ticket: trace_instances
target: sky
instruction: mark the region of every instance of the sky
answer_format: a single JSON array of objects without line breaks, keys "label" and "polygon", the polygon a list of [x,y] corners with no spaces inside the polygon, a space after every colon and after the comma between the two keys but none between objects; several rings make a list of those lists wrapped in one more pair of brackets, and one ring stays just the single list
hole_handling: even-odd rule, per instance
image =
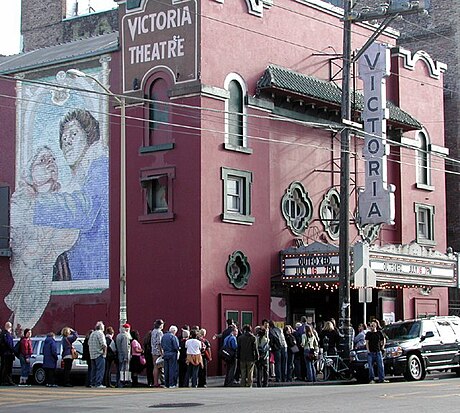
[{"label": "sky", "polygon": [[[0,0],[0,54],[8,55],[20,53],[20,18],[21,0]],[[78,0],[79,4],[79,9],[82,10],[88,7],[88,2],[95,11],[107,10],[113,8],[116,3],[112,0]],[[66,0],[70,2],[73,0]]]}]

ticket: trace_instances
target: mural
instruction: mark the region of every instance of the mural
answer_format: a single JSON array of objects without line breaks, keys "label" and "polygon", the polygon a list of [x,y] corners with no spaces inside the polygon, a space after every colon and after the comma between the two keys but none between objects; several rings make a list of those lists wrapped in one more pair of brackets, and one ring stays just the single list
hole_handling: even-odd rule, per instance
[{"label": "mural", "polygon": [[[18,82],[16,181],[16,188],[11,199],[11,271],[14,282],[13,288],[4,300],[12,312],[11,321],[31,329],[44,313],[52,294],[99,293],[108,287],[109,273],[108,173],[109,169],[108,146],[108,103],[106,95],[83,92],[80,90],[93,90],[99,87],[91,78],[70,79],[62,70],[53,76],[40,78],[38,83]],[[86,70],[87,74],[96,78],[103,84],[107,84],[108,71],[106,62],[102,61],[102,67]]]}]

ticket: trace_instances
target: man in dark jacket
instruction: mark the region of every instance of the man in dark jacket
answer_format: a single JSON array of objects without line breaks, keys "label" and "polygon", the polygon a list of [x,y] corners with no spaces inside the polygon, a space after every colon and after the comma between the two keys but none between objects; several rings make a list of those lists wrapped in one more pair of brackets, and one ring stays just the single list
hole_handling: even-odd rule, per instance
[{"label": "man in dark jacket", "polygon": [[12,324],[8,321],[0,334],[0,345],[1,367],[1,385],[8,386],[13,386],[15,385],[12,379],[12,370],[14,359],[15,359],[12,332]]},{"label": "man in dark jacket", "polygon": [[176,335],[178,328],[173,325],[169,327],[169,331],[162,336],[160,343],[163,351],[164,367],[165,386],[168,388],[176,388],[177,384],[178,376],[178,370],[177,357],[179,350],[179,341]]},{"label": "man in dark jacket", "polygon": [[243,333],[238,339],[238,357],[240,365],[241,375],[241,387],[252,387],[253,381],[253,376],[255,363],[258,359],[258,350],[255,337],[252,333],[252,329],[250,325],[243,325]]},{"label": "man in dark jacket", "polygon": [[55,373],[57,365],[58,355],[57,351],[57,347],[55,339],[55,334],[52,332],[48,333],[43,345],[43,367],[45,371],[46,379],[46,387],[58,387],[55,383]]}]

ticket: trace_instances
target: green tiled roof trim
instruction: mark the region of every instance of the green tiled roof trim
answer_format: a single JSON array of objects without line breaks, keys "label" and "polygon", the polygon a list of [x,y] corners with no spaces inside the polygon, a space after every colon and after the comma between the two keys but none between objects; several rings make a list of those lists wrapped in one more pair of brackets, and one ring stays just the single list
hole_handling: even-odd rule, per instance
[{"label": "green tiled roof trim", "polygon": [[[323,103],[341,107],[341,90],[336,84],[303,74],[291,70],[277,65],[269,65],[260,79],[257,84],[257,90],[272,89],[276,89],[304,96]],[[398,107],[391,102],[387,100],[387,107],[389,110],[390,121],[416,129],[421,129],[422,125],[414,118],[409,114]],[[355,109],[359,111],[363,110],[363,93],[355,92],[352,97]]]}]

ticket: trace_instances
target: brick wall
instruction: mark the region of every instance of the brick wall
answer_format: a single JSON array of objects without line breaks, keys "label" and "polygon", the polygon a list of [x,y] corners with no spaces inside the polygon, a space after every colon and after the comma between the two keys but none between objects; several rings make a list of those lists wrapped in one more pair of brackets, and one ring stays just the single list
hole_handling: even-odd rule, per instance
[{"label": "brick wall", "polygon": [[62,43],[66,43],[77,39],[94,36],[118,30],[118,10],[116,9],[77,17],[68,19],[63,19],[66,13],[66,0],[44,0],[40,1],[32,0],[22,0],[22,18],[21,22],[23,39],[23,49],[25,52]]}]

